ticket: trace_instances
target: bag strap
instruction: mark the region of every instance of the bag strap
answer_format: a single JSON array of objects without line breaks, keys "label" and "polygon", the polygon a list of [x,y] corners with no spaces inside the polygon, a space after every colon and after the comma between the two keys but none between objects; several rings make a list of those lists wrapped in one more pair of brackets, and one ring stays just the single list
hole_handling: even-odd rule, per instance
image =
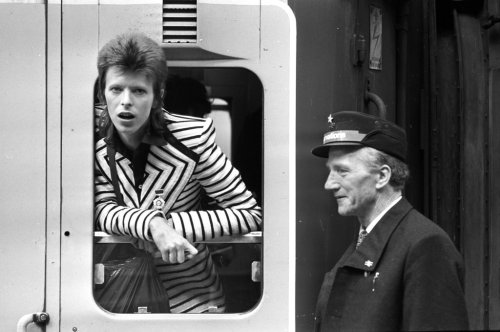
[{"label": "bag strap", "polygon": [[114,148],[109,145],[111,144],[107,144],[107,152],[109,159],[109,163],[112,181],[112,183],[117,201],[118,205],[124,206],[123,196],[122,195],[119,186],[117,171],[116,166],[116,162],[115,158],[116,152]]}]

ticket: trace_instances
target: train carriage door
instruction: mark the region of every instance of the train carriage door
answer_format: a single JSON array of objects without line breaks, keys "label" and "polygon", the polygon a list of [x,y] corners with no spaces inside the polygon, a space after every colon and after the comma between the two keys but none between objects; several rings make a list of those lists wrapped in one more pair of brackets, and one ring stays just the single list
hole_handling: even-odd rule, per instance
[{"label": "train carriage door", "polygon": [[[280,0],[193,0],[183,1],[161,0],[87,0],[62,4],[62,187],[60,319],[58,329],[66,331],[165,331],[234,331],[286,331],[294,329],[294,186],[295,44],[295,21],[290,9]],[[94,84],[97,76],[96,63],[98,50],[114,36],[129,31],[142,31],[160,44],[165,51],[172,74],[190,76],[203,82],[214,97],[224,100],[230,116],[232,144],[231,158],[237,158],[238,135],[243,131],[246,115],[261,108],[260,126],[263,130],[260,149],[262,157],[260,198],[264,216],[262,233],[238,239],[239,243],[229,243],[235,253],[244,250],[246,277],[256,279],[257,283],[247,283],[243,291],[231,284],[241,285],[235,272],[241,269],[222,266],[221,278],[226,279],[229,290],[225,296],[240,296],[251,287],[250,293],[255,302],[226,301],[233,308],[225,313],[181,314],[125,314],[109,312],[99,306],[93,296],[94,280],[93,248],[121,240],[102,234],[93,234],[93,196]],[[225,253],[226,243],[209,243],[217,253]]]}]

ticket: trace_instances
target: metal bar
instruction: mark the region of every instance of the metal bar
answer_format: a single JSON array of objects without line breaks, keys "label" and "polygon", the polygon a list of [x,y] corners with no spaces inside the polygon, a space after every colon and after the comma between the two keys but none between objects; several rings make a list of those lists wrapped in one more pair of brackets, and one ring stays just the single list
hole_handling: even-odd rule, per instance
[{"label": "metal bar", "polygon": [[[257,244],[262,243],[262,232],[252,232],[244,235],[230,236],[226,236],[213,239],[209,239],[204,241],[199,241],[196,243],[207,243],[211,244],[224,243],[230,243]],[[104,244],[129,243],[133,243],[135,240],[135,238],[128,236],[110,235],[104,232],[94,232],[95,243]]]}]

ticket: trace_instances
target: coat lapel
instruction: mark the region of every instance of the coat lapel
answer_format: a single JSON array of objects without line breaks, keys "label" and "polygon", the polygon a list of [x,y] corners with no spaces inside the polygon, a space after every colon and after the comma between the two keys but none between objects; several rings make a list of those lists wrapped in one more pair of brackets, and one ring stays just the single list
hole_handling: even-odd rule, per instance
[{"label": "coat lapel", "polygon": [[164,212],[168,212],[184,188],[191,177],[197,162],[198,156],[170,135],[167,145],[161,146],[151,146],[146,167],[147,176],[143,185],[140,207],[146,209],[151,208],[155,196],[155,190],[160,189],[164,190],[163,198],[165,201]]},{"label": "coat lapel", "polygon": [[122,186],[121,191],[123,195],[123,199],[124,203],[128,206],[139,207],[139,199],[137,194],[134,188],[134,176],[130,161],[117,151],[116,153],[116,160],[117,172],[119,180],[120,185]]},{"label": "coat lapel", "polygon": [[339,262],[339,267],[347,266],[371,272],[376,268],[379,260],[392,234],[401,221],[408,213],[412,208],[408,201],[404,198],[385,214],[379,222],[364,240],[357,250],[354,250],[354,243],[350,248],[351,254],[344,256],[344,259]]},{"label": "coat lapel", "polygon": [[[115,156],[117,168],[117,173],[123,195],[123,200],[126,205],[146,209],[152,208],[153,201],[156,197],[155,190],[160,189],[164,190],[163,198],[165,201],[164,212],[168,212],[191,177],[198,161],[200,156],[182,143],[167,129],[163,135],[164,140],[159,145],[151,144],[145,170],[145,177],[140,196],[137,193],[134,186],[134,176],[132,167],[130,161],[117,151]],[[111,129],[104,141],[108,144],[112,141],[113,129]],[[109,165],[109,157],[105,151],[106,159]]]}]

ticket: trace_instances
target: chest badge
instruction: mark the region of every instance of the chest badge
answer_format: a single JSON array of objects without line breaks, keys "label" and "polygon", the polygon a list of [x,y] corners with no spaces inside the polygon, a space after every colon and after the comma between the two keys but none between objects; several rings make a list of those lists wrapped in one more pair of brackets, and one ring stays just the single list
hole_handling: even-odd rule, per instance
[{"label": "chest badge", "polygon": [[153,206],[155,210],[157,210],[162,211],[165,204],[165,200],[162,197],[164,193],[164,190],[162,189],[157,189],[159,190],[155,190],[156,197],[153,201]]},{"label": "chest badge", "polygon": [[369,267],[373,266],[373,262],[370,260],[366,260],[364,263],[365,266]]}]

